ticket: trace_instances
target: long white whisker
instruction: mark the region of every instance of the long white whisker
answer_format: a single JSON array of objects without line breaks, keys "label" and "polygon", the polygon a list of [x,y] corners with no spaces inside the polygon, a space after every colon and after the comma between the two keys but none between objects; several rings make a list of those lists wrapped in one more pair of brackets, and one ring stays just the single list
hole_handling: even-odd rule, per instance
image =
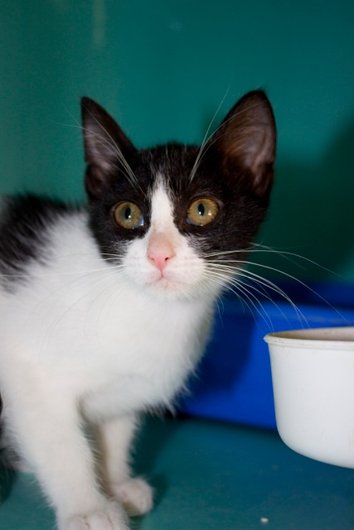
[{"label": "long white whisker", "polygon": [[211,119],[207,128],[204,136],[199,150],[195,161],[190,174],[190,181],[192,181],[199,166],[199,163],[203,155],[204,149],[210,137],[210,131],[213,124],[226,98],[229,92],[230,88],[228,88],[225,93],[220,102],[214,114]]},{"label": "long white whisker", "polygon": [[95,115],[89,112],[91,117],[96,123],[103,132],[105,136],[103,137],[92,131],[89,131],[83,127],[82,128],[90,137],[97,138],[101,143],[101,145],[105,146],[113,150],[125,172],[124,174],[132,185],[140,189],[141,192],[145,195],[144,191],[141,187],[139,183],[138,179],[123,154],[119,146],[109,132],[96,117]]},{"label": "long white whisker", "polygon": [[[203,158],[210,148],[216,143],[219,138],[217,134],[225,125],[237,118],[242,114],[258,107],[260,105],[255,104],[242,111],[240,111],[236,114],[234,114],[227,119],[222,121],[222,122],[206,139],[204,138],[200,149],[198,153],[197,158],[193,166],[190,179],[191,180],[193,179],[200,164]],[[208,128],[207,132],[209,131],[216,115],[218,113],[220,104],[215,115],[212,119],[211,123]],[[225,94],[224,100],[226,96]]]},{"label": "long white whisker", "polygon": [[[246,278],[257,283],[258,284],[279,295],[289,303],[296,313],[301,321],[304,321],[308,327],[308,322],[306,318],[299,308],[287,294],[286,292],[270,280],[259,275],[254,272],[250,271],[246,269],[238,269],[237,274],[242,277]],[[223,269],[226,273],[227,272],[231,274],[236,272],[233,267],[227,265],[223,265],[218,263],[219,264],[211,264],[212,267],[215,267],[219,270]],[[257,291],[261,294],[275,305],[281,313],[285,316],[280,308],[265,291]],[[250,287],[254,288],[253,284],[249,284]]]},{"label": "long white whisker", "polygon": [[267,265],[247,260],[248,261],[236,260],[231,260],[227,259],[224,263],[229,264],[243,265],[244,266],[249,265],[278,273],[284,277],[290,279],[303,287],[310,292],[316,297],[323,302],[335,312],[341,319],[346,320],[340,312],[327,300],[320,294],[303,281],[289,273],[280,269]]},{"label": "long white whisker", "polygon": [[[239,273],[243,276],[265,287],[279,295],[287,302],[288,302],[298,316],[301,322],[302,321],[309,327],[308,321],[301,310],[299,308],[287,294],[284,290],[269,280],[257,274],[247,270],[243,270]],[[274,304],[283,316],[285,318],[287,318],[285,314],[281,309],[279,305],[269,296],[264,293],[264,296]]]},{"label": "long white whisker", "polygon": [[[104,147],[108,147],[109,149],[113,149],[114,154],[115,153],[120,164],[120,166],[113,162],[113,166],[118,170],[122,171],[124,175],[131,184],[135,187],[139,188],[143,195],[146,195],[144,190],[141,187],[137,178],[135,174],[132,170],[118,145],[114,141],[114,140],[98,121],[96,120],[103,129],[108,135],[109,139],[106,138],[91,131],[86,132],[87,135],[97,140]],[[114,143],[112,145],[111,141]]]},{"label": "long white whisker", "polygon": [[203,256],[206,258],[213,258],[218,257],[222,258],[224,256],[235,254],[247,254],[251,253],[254,254],[259,253],[272,254],[276,254],[287,259],[292,263],[300,267],[299,263],[289,258],[294,258],[298,259],[315,266],[324,271],[340,278],[342,276],[334,271],[307,257],[302,255],[295,252],[283,250],[273,249],[260,244],[254,243],[254,246],[258,246],[263,248],[238,249],[234,250],[222,251],[207,253]]},{"label": "long white whisker", "polygon": [[[138,181],[130,166],[124,156],[119,146],[115,141],[111,134],[107,130],[95,116],[91,114],[91,116],[104,133],[108,139],[104,138],[104,139],[108,147],[113,148],[113,150],[131,178],[133,183],[138,184]],[[93,134],[90,131],[89,134]]]},{"label": "long white whisker", "polygon": [[255,305],[250,301],[248,296],[239,289],[238,290],[238,286],[232,286],[234,285],[228,283],[227,281],[228,280],[223,277],[221,277],[218,282],[223,288],[225,290],[232,292],[238,299],[242,304],[242,305],[246,305],[246,306],[252,315],[254,319],[255,320],[256,320],[254,316],[254,309],[251,305]]},{"label": "long white whisker", "polygon": [[[252,292],[251,293],[245,284],[230,276],[225,276],[224,274],[213,271],[213,275],[220,277],[225,282],[225,286],[237,295],[239,294],[233,289],[237,289],[248,301],[263,320],[265,324],[270,326],[273,330],[272,322],[260,303],[258,299]],[[262,311],[258,308],[261,307]]]},{"label": "long white whisker", "polygon": [[[83,302],[86,297],[87,301],[83,306],[89,309],[89,308],[94,306],[96,299],[104,293],[101,289],[97,296],[96,292],[97,288],[118,273],[114,266],[109,269],[104,269],[105,274],[101,274],[103,269],[93,276],[88,284],[86,274],[81,274],[68,285],[70,292],[74,293],[77,287],[79,296],[75,297],[54,320],[50,322],[43,336],[43,347],[45,347],[46,338],[51,336],[51,330],[55,328],[77,305]],[[58,296],[61,292],[61,286],[60,286],[48,293],[48,296],[42,301],[45,308],[49,298]],[[107,282],[106,291],[109,287],[111,293],[111,282]],[[80,288],[80,282],[82,282],[84,287],[82,292]],[[40,303],[37,308],[40,312],[42,304]],[[90,298],[93,292],[95,294],[94,298]]]}]

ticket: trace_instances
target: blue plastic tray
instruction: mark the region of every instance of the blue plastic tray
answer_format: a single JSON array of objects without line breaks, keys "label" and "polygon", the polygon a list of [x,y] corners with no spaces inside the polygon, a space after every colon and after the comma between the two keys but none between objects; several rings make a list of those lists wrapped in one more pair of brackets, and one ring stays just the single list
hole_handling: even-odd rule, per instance
[{"label": "blue plastic tray", "polygon": [[325,327],[354,325],[354,286],[338,284],[312,284],[308,286],[290,284],[281,286],[296,305],[298,309],[269,293],[272,298],[259,305],[248,308],[235,297],[226,297],[216,318],[214,334],[196,375],[190,383],[191,394],[181,400],[179,410],[190,415],[227,421],[262,427],[276,428],[269,355],[267,346],[262,338],[269,332],[310,327]]}]

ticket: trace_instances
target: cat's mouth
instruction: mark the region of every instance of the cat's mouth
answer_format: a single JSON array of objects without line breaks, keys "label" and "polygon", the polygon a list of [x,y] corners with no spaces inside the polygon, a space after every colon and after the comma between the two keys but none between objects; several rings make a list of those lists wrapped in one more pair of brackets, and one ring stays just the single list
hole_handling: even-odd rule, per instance
[{"label": "cat's mouth", "polygon": [[154,288],[155,287],[164,291],[169,291],[174,292],[180,290],[185,286],[183,282],[167,274],[161,273],[160,277],[156,278],[156,277],[152,280],[148,282],[148,285]]},{"label": "cat's mouth", "polygon": [[145,279],[145,286],[158,294],[159,293],[175,295],[184,294],[188,292],[190,295],[197,282],[197,278],[193,275],[192,271],[179,271],[171,270],[167,267],[164,271],[159,271],[155,270],[152,275],[151,272]]}]

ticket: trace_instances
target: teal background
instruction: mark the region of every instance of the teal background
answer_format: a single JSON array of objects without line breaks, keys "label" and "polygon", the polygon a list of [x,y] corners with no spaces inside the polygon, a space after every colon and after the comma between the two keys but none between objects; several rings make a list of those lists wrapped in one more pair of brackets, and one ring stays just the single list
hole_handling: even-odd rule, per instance
[{"label": "teal background", "polygon": [[[79,115],[79,98],[84,94],[96,99],[112,113],[139,147],[170,140],[199,142],[220,102],[224,99],[220,119],[240,96],[249,89],[265,88],[275,109],[279,135],[276,183],[269,215],[258,242],[313,259],[333,273],[299,258],[290,260],[278,254],[259,254],[262,262],[299,278],[354,283],[354,0],[321,1],[317,0],[115,0],[0,0],[0,192],[36,191],[74,200],[82,200],[83,159]],[[352,471],[308,460],[288,450],[273,433],[257,430],[242,430],[233,425],[193,422],[148,423],[137,450],[138,469],[151,478],[157,492],[157,506],[151,515],[135,522],[134,529],[184,530],[187,525],[195,530],[209,528],[250,530],[264,527],[260,517],[267,516],[273,530],[350,529],[354,522]],[[0,526],[5,530],[53,528],[53,512],[45,505],[32,476],[20,474],[9,485],[3,473],[0,478],[0,493],[7,497],[1,506]]]},{"label": "teal background", "polygon": [[83,163],[79,121],[79,98],[84,94],[96,99],[113,114],[139,147],[169,140],[200,142],[214,112],[225,97],[219,119],[244,92],[257,87],[265,88],[274,106],[279,132],[277,178],[270,213],[258,241],[271,247],[303,255],[336,273],[332,273],[298,258],[293,262],[278,255],[260,255],[265,265],[276,267],[299,278],[354,282],[354,246],[353,223],[354,183],[353,166],[354,132],[354,1],[336,1],[302,0],[295,2],[276,0],[219,1],[195,0],[35,0],[0,0],[0,192],[28,190],[52,194],[72,200],[83,199],[82,184]]}]

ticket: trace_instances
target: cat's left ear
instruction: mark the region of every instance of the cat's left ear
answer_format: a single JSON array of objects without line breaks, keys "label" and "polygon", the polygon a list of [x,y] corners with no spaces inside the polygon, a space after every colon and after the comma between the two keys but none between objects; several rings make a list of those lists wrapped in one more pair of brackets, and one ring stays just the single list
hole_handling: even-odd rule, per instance
[{"label": "cat's left ear", "polygon": [[85,159],[87,166],[85,179],[86,189],[90,198],[98,198],[109,184],[111,180],[120,170],[126,173],[130,170],[130,163],[137,154],[137,150],[119,126],[105,110],[105,109],[90,98],[82,97],[81,104],[82,121],[84,140]]},{"label": "cat's left ear", "polygon": [[210,144],[214,146],[220,154],[224,164],[233,171],[234,168],[246,174],[255,193],[259,196],[265,196],[270,190],[273,179],[276,141],[276,130],[274,116],[271,105],[265,93],[260,90],[248,93],[232,108],[212,138]]}]

